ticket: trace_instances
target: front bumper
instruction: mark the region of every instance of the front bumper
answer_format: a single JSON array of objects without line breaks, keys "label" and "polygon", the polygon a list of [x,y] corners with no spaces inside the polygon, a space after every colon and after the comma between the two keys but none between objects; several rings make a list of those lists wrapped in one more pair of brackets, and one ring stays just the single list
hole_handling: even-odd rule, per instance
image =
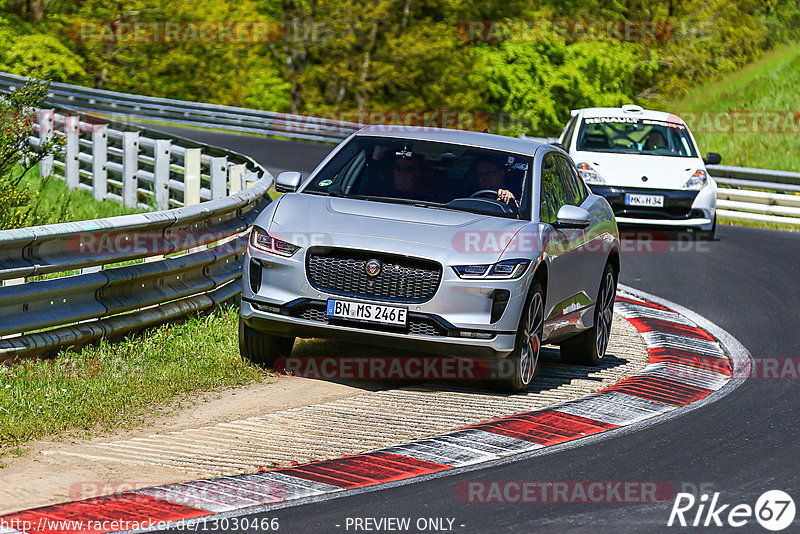
[{"label": "front bumper", "polygon": [[[710,230],[714,222],[716,207],[716,186],[713,182],[700,190],[677,190],[591,185],[592,192],[606,198],[613,209],[618,224],[670,228],[690,228]],[[626,194],[664,195],[664,207],[655,207],[630,206],[625,204]]]},{"label": "front bumper", "polygon": [[[422,314],[409,314],[409,321],[431,324],[428,328],[415,333],[409,333],[388,327],[383,328],[365,324],[333,323],[324,318],[324,313],[314,314],[304,313],[298,316],[286,312],[286,307],[280,307],[281,312],[277,313],[265,310],[276,307],[242,299],[240,313],[247,326],[261,333],[288,337],[337,339],[351,342],[385,346],[452,356],[495,358],[501,358],[506,356],[514,349],[515,333],[494,333],[488,340],[461,336],[462,331],[440,319],[438,321]],[[307,301],[318,306],[320,301]],[[440,323],[436,327],[432,323]]]},{"label": "front bumper", "polygon": [[[455,356],[505,357],[513,350],[519,319],[527,294],[533,270],[531,265],[519,279],[501,280],[461,279],[448,265],[443,264],[440,282],[433,295],[426,301],[402,302],[329,293],[312,283],[307,276],[306,248],[291,257],[275,256],[249,247],[244,266],[241,315],[248,327],[265,334],[311,338],[332,338],[370,344],[384,345]],[[408,325],[402,328],[332,319],[324,315],[328,298],[403,307],[408,309]],[[506,291],[507,303],[498,311],[496,294]]]}]

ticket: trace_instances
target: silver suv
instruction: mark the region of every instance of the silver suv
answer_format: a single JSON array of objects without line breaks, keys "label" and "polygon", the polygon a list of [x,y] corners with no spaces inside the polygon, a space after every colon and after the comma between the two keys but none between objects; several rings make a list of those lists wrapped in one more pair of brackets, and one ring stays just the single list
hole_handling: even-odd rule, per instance
[{"label": "silver suv", "polygon": [[534,376],[542,343],[561,344],[562,359],[588,364],[599,364],[608,343],[619,264],[619,237],[613,213],[606,199],[589,192],[568,154],[553,146],[482,133],[422,128],[370,126],[339,144],[303,183],[299,172],[284,172],[277,177],[277,191],[286,192],[259,215],[251,235],[245,260],[239,336],[241,356],[267,367],[291,352],[295,337],[334,338],[504,363],[505,372],[493,378],[505,390],[525,390]]}]

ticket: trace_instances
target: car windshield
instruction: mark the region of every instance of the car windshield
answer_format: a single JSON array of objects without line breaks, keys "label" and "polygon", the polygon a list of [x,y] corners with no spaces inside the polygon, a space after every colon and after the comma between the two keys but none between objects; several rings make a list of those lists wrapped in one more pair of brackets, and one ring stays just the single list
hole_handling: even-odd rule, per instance
[{"label": "car windshield", "polygon": [[[529,178],[532,162],[529,156],[453,144],[419,140],[364,136],[354,138],[336,154],[301,192],[393,203],[410,204],[424,207],[481,213],[513,218],[519,218],[528,215]],[[508,202],[498,200],[498,190],[503,190],[503,196]]]},{"label": "car windshield", "polygon": [[625,117],[593,117],[584,119],[577,142],[577,150],[583,151],[652,155],[680,157],[696,157],[694,146],[685,125],[674,122],[623,116]]}]

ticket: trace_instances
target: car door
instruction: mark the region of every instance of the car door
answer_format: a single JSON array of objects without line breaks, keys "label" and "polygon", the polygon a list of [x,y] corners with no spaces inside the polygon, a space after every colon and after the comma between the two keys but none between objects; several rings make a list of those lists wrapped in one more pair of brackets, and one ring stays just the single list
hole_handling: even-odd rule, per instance
[{"label": "car door", "polygon": [[542,161],[540,196],[540,221],[551,226],[545,245],[545,252],[548,258],[548,282],[546,304],[545,338],[552,337],[557,341],[557,337],[563,332],[571,331],[574,326],[569,320],[575,309],[592,304],[583,302],[579,252],[584,240],[584,230],[560,228],[555,224],[558,210],[564,205],[574,201],[574,192],[562,177],[557,160],[556,153],[549,153]]},{"label": "car door", "polygon": [[576,305],[580,304],[584,307],[593,303],[596,299],[605,259],[603,252],[604,248],[603,235],[597,231],[597,213],[586,202],[589,197],[589,192],[579,175],[576,167],[568,158],[562,155],[556,155],[559,165],[560,175],[567,191],[567,203],[587,209],[590,215],[591,221],[589,226],[575,235],[572,264],[575,271],[575,276],[573,280],[576,290],[574,301]]}]

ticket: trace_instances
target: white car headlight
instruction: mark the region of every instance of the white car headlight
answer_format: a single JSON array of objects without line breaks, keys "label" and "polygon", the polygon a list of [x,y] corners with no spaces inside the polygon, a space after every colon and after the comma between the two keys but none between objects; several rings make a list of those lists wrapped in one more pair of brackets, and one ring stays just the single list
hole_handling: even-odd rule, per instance
[{"label": "white car headlight", "polygon": [[683,188],[686,189],[699,190],[706,186],[708,180],[707,173],[703,170],[697,170],[688,181],[684,184]]},{"label": "white car headlight", "polygon": [[250,241],[251,246],[261,251],[287,257],[291,256],[301,248],[291,243],[272,237],[265,231],[255,226],[251,232]]},{"label": "white car headlight", "polygon": [[605,181],[596,170],[595,170],[587,163],[583,162],[576,165],[576,166],[581,176],[585,183],[590,184],[604,185],[606,183]]},{"label": "white car headlight", "polygon": [[512,279],[518,278],[522,276],[530,262],[528,259],[513,259],[511,260],[506,260],[490,265],[473,265],[453,266],[452,268],[460,278],[469,278]]}]

